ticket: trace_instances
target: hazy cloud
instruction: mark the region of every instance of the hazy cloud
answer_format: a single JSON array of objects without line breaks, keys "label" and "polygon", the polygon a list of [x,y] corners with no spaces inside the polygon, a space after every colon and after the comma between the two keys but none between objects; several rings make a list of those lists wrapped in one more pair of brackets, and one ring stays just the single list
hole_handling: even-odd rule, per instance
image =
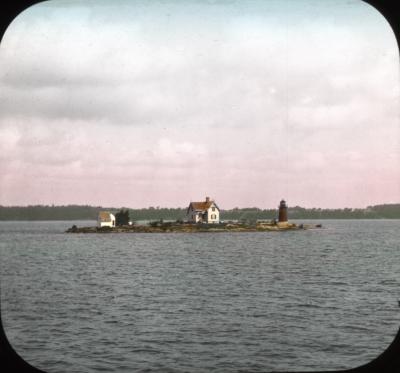
[{"label": "hazy cloud", "polygon": [[179,5],[172,2],[118,2],[119,7],[109,2],[59,2],[42,3],[27,10],[13,22],[3,39],[0,51],[0,164],[3,174],[0,187],[0,204],[45,203],[85,203],[133,206],[163,205],[174,206],[209,195],[216,197],[223,207],[254,205],[271,208],[284,195],[292,204],[328,206],[360,205],[398,201],[400,195],[399,164],[399,87],[398,52],[391,30],[379,14],[362,2],[298,1],[290,9],[281,1],[208,4],[194,1]]}]

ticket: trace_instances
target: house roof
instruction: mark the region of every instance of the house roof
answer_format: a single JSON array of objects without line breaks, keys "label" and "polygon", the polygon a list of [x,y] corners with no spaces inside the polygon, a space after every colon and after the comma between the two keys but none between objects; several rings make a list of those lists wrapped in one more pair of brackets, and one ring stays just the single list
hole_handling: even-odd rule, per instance
[{"label": "house roof", "polygon": [[193,210],[202,211],[204,211],[211,207],[213,205],[219,210],[218,206],[216,205],[214,201],[211,200],[207,202],[206,201],[198,202],[191,202],[189,206],[189,210],[191,206]]},{"label": "house roof", "polygon": [[111,213],[106,211],[100,211],[98,217],[98,219],[102,222],[107,222],[112,221],[112,217],[113,217]]}]

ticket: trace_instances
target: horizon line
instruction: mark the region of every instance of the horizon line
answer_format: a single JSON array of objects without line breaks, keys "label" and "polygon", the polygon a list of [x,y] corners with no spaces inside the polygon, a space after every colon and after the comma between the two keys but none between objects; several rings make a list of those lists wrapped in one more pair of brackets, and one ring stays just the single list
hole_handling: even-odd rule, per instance
[{"label": "horizon line", "polygon": [[[170,207],[172,206],[159,206],[137,207],[122,206],[118,207],[110,206],[95,205],[91,204],[81,204],[71,203],[69,204],[37,204],[15,205],[4,205],[0,204],[0,208],[17,208],[40,207],[48,207],[52,208],[77,206],[78,207],[86,207],[108,209],[129,209],[133,210],[148,209],[187,209],[187,206],[182,207],[180,206]],[[347,206],[343,207],[319,207],[315,206],[311,207],[305,207],[297,204],[295,205],[288,205],[288,208],[320,209],[331,210],[345,209],[358,210],[363,210],[377,206],[400,205],[400,202],[387,202],[361,207],[351,207]],[[221,208],[221,210],[250,209],[271,210],[276,209],[280,206],[272,207],[264,207],[250,206],[242,207],[237,206],[229,208]]]}]

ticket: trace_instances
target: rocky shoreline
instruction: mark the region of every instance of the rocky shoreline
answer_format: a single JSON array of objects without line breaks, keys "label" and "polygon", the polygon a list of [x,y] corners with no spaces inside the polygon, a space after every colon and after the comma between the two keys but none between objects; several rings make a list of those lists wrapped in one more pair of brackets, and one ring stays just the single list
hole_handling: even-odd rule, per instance
[{"label": "rocky shoreline", "polygon": [[304,230],[316,228],[322,228],[321,224],[314,225],[308,224],[276,223],[258,223],[254,224],[238,223],[201,224],[181,223],[177,222],[173,223],[154,222],[147,225],[133,225],[113,227],[78,227],[74,225],[65,232],[70,233],[186,233],[209,232],[256,232],[279,231],[300,230]]}]

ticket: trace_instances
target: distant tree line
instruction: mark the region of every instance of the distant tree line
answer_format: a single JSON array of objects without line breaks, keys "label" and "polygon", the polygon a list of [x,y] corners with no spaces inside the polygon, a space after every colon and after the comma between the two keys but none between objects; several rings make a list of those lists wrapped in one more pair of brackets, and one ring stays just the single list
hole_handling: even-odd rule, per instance
[{"label": "distant tree line", "polygon": [[[304,208],[297,206],[288,208],[288,215],[289,219],[384,219],[400,219],[400,204],[384,204],[380,205],[370,206],[364,209],[359,208],[355,209],[350,208],[336,209]],[[222,220],[226,220],[230,219],[235,220],[242,220],[273,219],[277,218],[278,209],[241,208],[243,209],[235,208],[231,210],[222,210],[220,216]]]},{"label": "distant tree line", "polygon": [[288,209],[288,214],[291,219],[383,219],[400,219],[400,204],[383,204],[381,205],[369,206],[363,209],[359,208],[328,209],[314,208],[308,209],[297,206]]},{"label": "distant tree line", "polygon": [[29,206],[12,206],[10,207],[0,206],[0,220],[97,220],[98,212],[105,209],[103,208],[84,205],[74,205],[58,206],[33,205]]},{"label": "distant tree line", "polygon": [[[133,221],[142,220],[181,220],[185,219],[186,213],[186,208],[167,208],[153,207],[138,209],[118,209],[114,207],[100,207],[76,205],[58,206],[52,206],[36,205],[34,206],[0,206],[0,220],[97,220],[98,212],[104,210],[112,212],[116,214],[117,224],[123,225],[128,224],[129,220]],[[400,219],[400,204],[384,204],[380,205],[370,206],[364,209],[353,209],[349,208],[337,209],[304,208],[297,206],[293,207],[289,207],[288,212],[289,219],[379,219],[383,218],[390,219]],[[220,220],[250,220],[264,219],[269,220],[277,218],[277,209],[261,209],[255,207],[251,208],[236,208],[228,210],[221,210]]]},{"label": "distant tree line", "polygon": [[186,214],[187,208],[168,208],[152,207],[147,208],[137,209],[129,209],[131,219],[136,220],[178,220],[186,218]]}]

